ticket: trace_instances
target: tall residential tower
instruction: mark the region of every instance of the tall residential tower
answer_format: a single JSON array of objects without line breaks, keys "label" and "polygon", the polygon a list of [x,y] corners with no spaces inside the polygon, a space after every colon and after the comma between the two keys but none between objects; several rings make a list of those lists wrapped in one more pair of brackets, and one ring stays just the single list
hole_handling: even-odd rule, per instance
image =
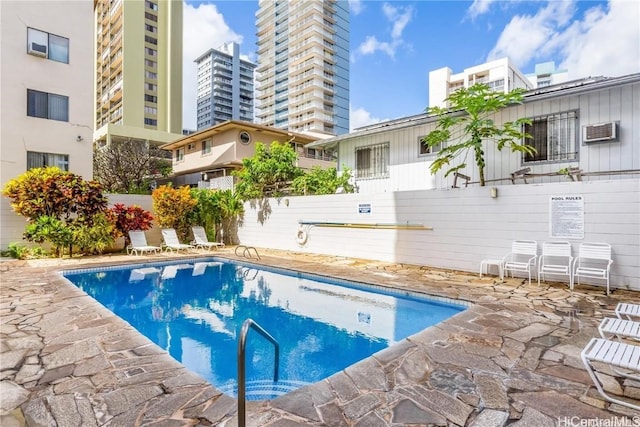
[{"label": "tall residential tower", "polygon": [[256,119],[257,123],[298,132],[306,131],[336,135],[347,133],[349,129],[349,9],[347,0],[260,0],[256,15],[257,21],[258,51]]},{"label": "tall residential tower", "polygon": [[95,117],[95,129],[94,140],[106,143],[136,139],[155,144],[170,142],[182,136],[182,38],[183,2],[179,0],[94,0],[94,8],[96,28]]},{"label": "tall residential tower", "polygon": [[224,45],[217,49],[210,49],[195,60],[197,64],[198,77],[197,84],[197,130],[203,129],[228,120],[236,120],[253,122],[254,110],[254,78],[253,74],[256,67],[254,63],[240,58],[239,44],[233,42]]}]

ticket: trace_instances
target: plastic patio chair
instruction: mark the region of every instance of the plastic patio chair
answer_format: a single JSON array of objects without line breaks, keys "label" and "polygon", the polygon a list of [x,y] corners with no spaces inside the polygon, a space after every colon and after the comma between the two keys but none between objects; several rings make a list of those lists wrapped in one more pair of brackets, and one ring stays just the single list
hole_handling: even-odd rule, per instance
[{"label": "plastic patio chair", "polygon": [[192,229],[194,240],[190,243],[197,248],[206,249],[211,249],[224,248],[224,243],[216,242],[212,242],[208,240],[204,227],[200,226],[193,226]]},{"label": "plastic patio chair", "polygon": [[617,340],[627,339],[640,340],[640,322],[637,321],[627,320],[616,318],[611,318],[607,317],[602,320],[598,327],[598,331],[603,339],[619,338]]},{"label": "plastic patio chair", "polygon": [[578,256],[574,262],[574,283],[576,277],[578,280],[578,285],[580,285],[580,277],[602,279],[606,281],[606,295],[610,294],[610,282],[609,278],[611,265],[613,261],[611,257],[611,245],[604,243],[589,243],[585,242],[580,244]]},{"label": "plastic patio chair", "polygon": [[133,230],[128,232],[131,244],[126,248],[128,254],[138,255],[138,251],[142,254],[149,252],[157,253],[161,251],[161,247],[148,245],[144,231],[140,230]]},{"label": "plastic patio chair", "polygon": [[618,318],[622,319],[626,318],[628,320],[633,320],[633,318],[640,319],[640,304],[625,303],[621,302],[616,305],[615,312]]},{"label": "plastic patio chair", "polygon": [[609,366],[617,375],[637,381],[640,380],[640,346],[597,338],[592,338],[580,354],[584,365],[595,386],[603,398],[610,402],[631,408],[640,411],[640,404],[635,404],[631,402],[612,397],[605,391],[603,386],[596,374],[594,363],[601,363]]},{"label": "plastic patio chair", "polygon": [[532,240],[514,240],[512,244],[512,251],[503,258],[503,274],[506,275],[510,271],[514,278],[514,272],[528,273],[529,285],[531,284],[531,272],[535,270],[537,259],[537,242]]},{"label": "plastic patio chair", "polygon": [[172,227],[167,229],[162,229],[162,234],[164,242],[165,251],[174,251],[178,252],[181,250],[187,251],[194,248],[194,246],[187,244],[181,243],[178,238],[176,231]]},{"label": "plastic patio chair", "polygon": [[571,244],[567,241],[549,241],[543,243],[542,249],[542,253],[539,259],[538,274],[538,285],[545,274],[568,276],[569,281],[569,287],[573,290],[573,279],[572,264],[573,260]]}]

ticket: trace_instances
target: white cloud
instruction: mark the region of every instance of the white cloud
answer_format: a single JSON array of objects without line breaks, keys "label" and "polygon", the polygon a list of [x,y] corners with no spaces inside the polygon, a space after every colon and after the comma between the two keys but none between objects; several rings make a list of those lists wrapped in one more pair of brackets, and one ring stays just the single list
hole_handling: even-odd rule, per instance
[{"label": "white cloud", "polygon": [[358,108],[354,109],[350,107],[350,132],[357,128],[372,124],[377,123],[388,120],[389,119],[381,119],[377,117],[373,117],[370,112],[362,108]]},{"label": "white cloud", "polygon": [[492,3],[493,3],[497,0],[474,0],[472,5],[468,8],[468,15],[473,19],[480,15],[487,13]]},{"label": "white cloud", "polygon": [[361,13],[364,9],[364,5],[362,1],[363,0],[349,0],[349,4],[350,10],[354,15],[357,15]]},{"label": "white cloud", "polygon": [[[414,11],[413,6],[400,7],[396,7],[389,3],[384,3],[382,7],[383,14],[392,25],[391,33],[391,41],[379,41],[376,36],[371,35],[366,37],[364,42],[359,45],[356,51],[362,55],[374,54],[378,51],[385,53],[393,59],[398,48],[404,44],[402,37],[402,33],[413,17]],[[350,60],[354,61],[357,57],[353,54]]]},{"label": "white cloud", "polygon": [[232,30],[226,23],[222,14],[217,11],[215,4],[200,4],[196,7],[185,2],[183,10],[183,55],[183,128],[195,129],[197,125],[196,96],[197,88],[197,72],[196,65],[193,61],[209,49],[218,48],[225,43],[231,42],[242,43],[243,37]]},{"label": "white cloud", "polygon": [[520,68],[530,65],[534,61],[546,61],[550,58],[560,58],[559,68],[568,70],[571,79],[597,75],[618,76],[640,71],[640,2],[625,0],[610,0],[607,8],[596,6],[590,8],[582,16],[575,17],[575,3],[550,1],[534,15],[522,15],[514,16],[504,29],[495,46],[488,56],[487,61],[507,56]]}]

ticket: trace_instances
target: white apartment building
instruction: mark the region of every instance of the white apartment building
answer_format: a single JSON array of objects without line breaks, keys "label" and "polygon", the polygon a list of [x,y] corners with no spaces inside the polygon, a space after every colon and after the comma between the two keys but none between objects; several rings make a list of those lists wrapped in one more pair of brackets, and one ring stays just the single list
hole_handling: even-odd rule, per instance
[{"label": "white apartment building", "polygon": [[254,110],[254,72],[256,64],[240,58],[240,52],[238,43],[231,42],[216,49],[209,49],[194,61],[197,65],[197,129],[200,130],[230,120],[253,122]]},{"label": "white apartment building", "polygon": [[294,132],[311,132],[328,135],[339,135],[349,132],[349,3],[344,0],[260,0],[257,13],[258,61],[256,80],[257,93],[256,100],[256,123],[288,130]]},{"label": "white apartment building", "polygon": [[[88,180],[92,179],[93,161],[92,139],[93,129],[93,49],[93,3],[89,1],[74,2],[66,1],[0,1],[0,128],[0,184],[2,188],[10,180],[32,168],[47,166],[56,166],[79,175]],[[9,199],[0,197],[0,246],[4,251],[10,242],[21,242],[26,220],[12,211]]]},{"label": "white apartment building", "polygon": [[534,85],[516,67],[512,65],[508,58],[503,58],[465,69],[460,73],[454,74],[450,68],[446,67],[435,70],[429,72],[429,106],[433,107],[437,106],[442,107],[448,106],[445,100],[451,93],[462,87],[467,88],[478,83],[482,83],[486,84],[495,91],[507,93],[516,88],[533,89]]},{"label": "white apartment building", "polygon": [[540,63],[535,65],[534,72],[525,75],[530,81],[534,88],[541,88],[566,82],[569,80],[569,75],[568,70],[560,69],[556,69],[555,62],[551,61],[550,62]]}]

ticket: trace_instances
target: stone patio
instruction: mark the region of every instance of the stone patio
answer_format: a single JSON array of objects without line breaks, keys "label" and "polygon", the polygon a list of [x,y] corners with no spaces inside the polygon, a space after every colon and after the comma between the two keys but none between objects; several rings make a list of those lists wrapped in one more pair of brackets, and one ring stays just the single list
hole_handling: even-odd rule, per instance
[{"label": "stone patio", "polygon": [[[318,383],[300,389],[269,402],[247,402],[247,425],[280,427],[312,425],[377,427],[411,425],[458,426],[513,426],[628,425],[640,425],[640,414],[628,408],[604,401],[592,385],[580,359],[580,351],[597,332],[596,326],[604,316],[611,316],[618,301],[640,302],[640,293],[616,289],[608,298],[600,287],[579,286],[571,293],[565,283],[528,284],[526,280],[509,278],[501,281],[495,277],[416,266],[260,249],[260,263],[468,301],[471,308],[435,326],[414,335]],[[64,260],[13,261],[0,263],[0,426],[150,426],[237,425],[237,402],[180,365],[164,351],[59,275],[60,269],[179,258],[175,255],[134,257],[115,255]],[[608,375],[602,374],[607,390],[630,399],[640,399],[640,383]],[[232,248],[215,253],[223,257],[235,259]]]}]

